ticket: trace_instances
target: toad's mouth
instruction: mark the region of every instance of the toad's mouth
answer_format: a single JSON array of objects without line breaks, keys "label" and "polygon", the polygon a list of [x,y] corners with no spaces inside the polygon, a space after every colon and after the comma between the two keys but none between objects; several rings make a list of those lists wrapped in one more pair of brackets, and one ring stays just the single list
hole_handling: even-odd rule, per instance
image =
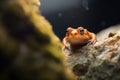
[{"label": "toad's mouth", "polygon": [[89,40],[87,39],[73,38],[69,38],[71,39],[68,39],[68,41],[71,45],[75,45],[82,44],[80,45],[88,43]]}]

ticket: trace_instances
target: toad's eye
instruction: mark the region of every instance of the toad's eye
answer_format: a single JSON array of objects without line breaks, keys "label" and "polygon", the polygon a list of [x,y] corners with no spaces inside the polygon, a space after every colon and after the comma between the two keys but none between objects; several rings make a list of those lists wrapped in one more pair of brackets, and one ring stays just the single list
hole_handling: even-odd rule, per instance
[{"label": "toad's eye", "polygon": [[80,34],[84,34],[84,29],[81,29],[80,32]]},{"label": "toad's eye", "polygon": [[65,31],[68,32],[68,30]]},{"label": "toad's eye", "polygon": [[66,30],[66,34],[67,33],[70,31]]},{"label": "toad's eye", "polygon": [[66,30],[66,36],[70,35],[69,34],[68,30]]}]

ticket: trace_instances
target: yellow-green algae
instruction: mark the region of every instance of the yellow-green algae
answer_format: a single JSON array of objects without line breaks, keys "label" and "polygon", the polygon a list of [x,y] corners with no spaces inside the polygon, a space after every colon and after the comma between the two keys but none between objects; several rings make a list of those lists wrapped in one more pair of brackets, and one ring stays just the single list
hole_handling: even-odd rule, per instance
[{"label": "yellow-green algae", "polygon": [[69,70],[65,65],[64,60],[64,56],[62,50],[62,46],[60,41],[56,35],[55,35],[49,22],[42,16],[41,15],[39,9],[39,5],[40,5],[38,0],[1,0],[0,3],[0,7],[1,11],[0,16],[0,58],[1,66],[0,68],[1,72],[0,79],[3,80],[74,80],[73,77],[73,76]]}]

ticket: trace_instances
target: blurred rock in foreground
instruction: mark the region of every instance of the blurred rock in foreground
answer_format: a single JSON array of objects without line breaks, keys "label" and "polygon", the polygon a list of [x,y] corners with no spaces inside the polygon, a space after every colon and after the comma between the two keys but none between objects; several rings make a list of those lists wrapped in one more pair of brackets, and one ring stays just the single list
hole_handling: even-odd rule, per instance
[{"label": "blurred rock in foreground", "polygon": [[[67,50],[67,49],[65,50],[66,56],[66,60],[67,64],[71,69],[76,76],[77,76],[78,80],[120,80],[120,33],[119,31],[115,33],[114,32],[109,33],[108,37],[106,37],[106,38],[102,40],[97,40],[99,41],[94,44],[89,44],[89,43],[85,46],[75,51]],[[104,32],[103,33],[104,35]]]},{"label": "blurred rock in foreground", "polygon": [[0,3],[0,80],[74,80],[71,73],[70,72],[66,67],[64,61],[64,57],[61,48],[61,44],[59,40],[54,33],[53,34],[52,28],[48,21],[42,16],[40,15],[39,8],[40,4],[39,0],[1,0]]}]

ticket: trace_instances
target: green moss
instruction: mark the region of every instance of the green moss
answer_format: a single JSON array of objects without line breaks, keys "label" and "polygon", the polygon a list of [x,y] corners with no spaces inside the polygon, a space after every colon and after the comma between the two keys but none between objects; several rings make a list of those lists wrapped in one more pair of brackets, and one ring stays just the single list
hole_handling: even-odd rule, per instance
[{"label": "green moss", "polygon": [[2,75],[0,75],[0,79],[5,80],[51,80],[73,80],[73,76],[72,76],[71,72],[68,71],[68,68],[66,68],[64,60],[64,56],[62,52],[62,45],[58,37],[53,32],[51,24],[42,16],[41,15],[39,9],[39,2],[35,0],[2,0],[0,4],[1,13],[0,14],[0,53],[1,51],[0,55],[4,56],[5,57],[0,58],[0,62],[4,63],[6,63],[1,65],[4,66],[0,68],[0,69],[4,71],[0,73],[5,73]]}]

